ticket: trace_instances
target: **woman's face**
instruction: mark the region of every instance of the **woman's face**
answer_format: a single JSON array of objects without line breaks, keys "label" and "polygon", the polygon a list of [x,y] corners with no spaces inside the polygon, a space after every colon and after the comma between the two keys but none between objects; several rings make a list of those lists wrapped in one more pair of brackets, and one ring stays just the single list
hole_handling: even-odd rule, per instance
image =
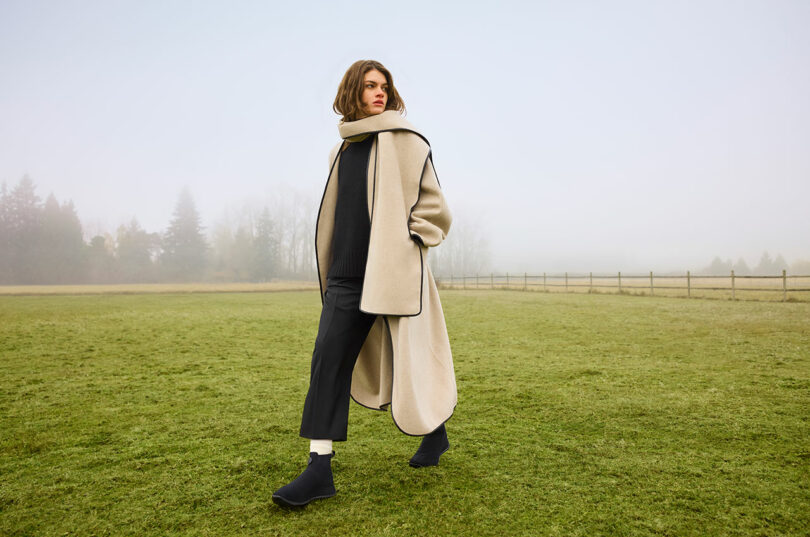
[{"label": "woman's face", "polygon": [[382,113],[385,109],[388,98],[388,85],[385,76],[379,70],[373,69],[364,74],[363,91],[361,97],[361,101],[365,117]]}]

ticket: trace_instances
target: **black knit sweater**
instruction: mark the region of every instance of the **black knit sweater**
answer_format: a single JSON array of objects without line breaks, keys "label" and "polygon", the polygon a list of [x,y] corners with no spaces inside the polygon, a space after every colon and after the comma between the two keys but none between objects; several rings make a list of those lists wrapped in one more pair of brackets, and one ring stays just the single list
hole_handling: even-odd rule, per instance
[{"label": "black knit sweater", "polygon": [[365,139],[352,143],[341,153],[338,172],[338,192],[332,241],[332,259],[326,278],[339,277],[364,277],[370,233],[370,222],[367,197],[367,175],[371,146],[375,135],[369,135]]}]

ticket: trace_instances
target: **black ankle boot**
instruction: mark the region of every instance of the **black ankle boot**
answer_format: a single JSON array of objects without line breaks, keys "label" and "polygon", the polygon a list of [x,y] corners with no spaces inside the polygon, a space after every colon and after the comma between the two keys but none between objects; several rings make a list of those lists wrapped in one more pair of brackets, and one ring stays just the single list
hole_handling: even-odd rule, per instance
[{"label": "black ankle boot", "polygon": [[410,466],[416,468],[430,466],[437,466],[441,455],[449,449],[449,442],[447,438],[446,429],[444,423],[432,433],[424,436],[419,448],[413,457],[409,461]]},{"label": "black ankle boot", "polygon": [[297,507],[306,505],[316,499],[328,498],[336,495],[331,468],[331,458],[335,455],[334,451],[328,455],[320,455],[315,452],[310,453],[307,468],[293,481],[277,490],[272,496],[273,502],[284,507]]}]

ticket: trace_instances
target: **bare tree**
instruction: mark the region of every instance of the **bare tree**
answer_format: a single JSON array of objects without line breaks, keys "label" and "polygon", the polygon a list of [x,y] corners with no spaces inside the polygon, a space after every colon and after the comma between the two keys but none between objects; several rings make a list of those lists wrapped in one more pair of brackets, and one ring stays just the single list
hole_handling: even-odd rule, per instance
[{"label": "bare tree", "polygon": [[462,215],[454,213],[453,220],[449,234],[442,244],[429,250],[429,260],[432,272],[439,277],[448,277],[452,275],[467,275],[487,273],[491,268],[491,252],[489,240],[481,226],[481,219],[469,219]]},{"label": "bare tree", "polygon": [[317,202],[309,195],[285,185],[279,188],[274,196],[269,202],[269,207],[276,223],[278,235],[280,239],[279,252],[281,262],[280,267],[280,275],[288,278],[315,279],[314,233],[316,222]]}]

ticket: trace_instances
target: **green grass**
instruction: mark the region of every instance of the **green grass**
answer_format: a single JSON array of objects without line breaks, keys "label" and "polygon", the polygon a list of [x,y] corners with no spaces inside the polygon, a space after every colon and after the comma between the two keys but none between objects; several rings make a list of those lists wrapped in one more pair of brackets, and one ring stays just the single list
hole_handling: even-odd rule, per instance
[{"label": "green grass", "polygon": [[452,446],[437,468],[415,470],[406,465],[419,440],[399,433],[388,415],[351,404],[349,442],[337,444],[333,466],[339,495],[296,511],[283,511],[271,503],[271,493],[303,470],[308,443],[297,434],[320,307],[318,292],[0,297],[0,535],[291,535],[564,535],[808,535],[810,514],[810,304],[708,301],[592,295],[446,290],[441,292],[459,381],[459,404],[447,427]]}]

